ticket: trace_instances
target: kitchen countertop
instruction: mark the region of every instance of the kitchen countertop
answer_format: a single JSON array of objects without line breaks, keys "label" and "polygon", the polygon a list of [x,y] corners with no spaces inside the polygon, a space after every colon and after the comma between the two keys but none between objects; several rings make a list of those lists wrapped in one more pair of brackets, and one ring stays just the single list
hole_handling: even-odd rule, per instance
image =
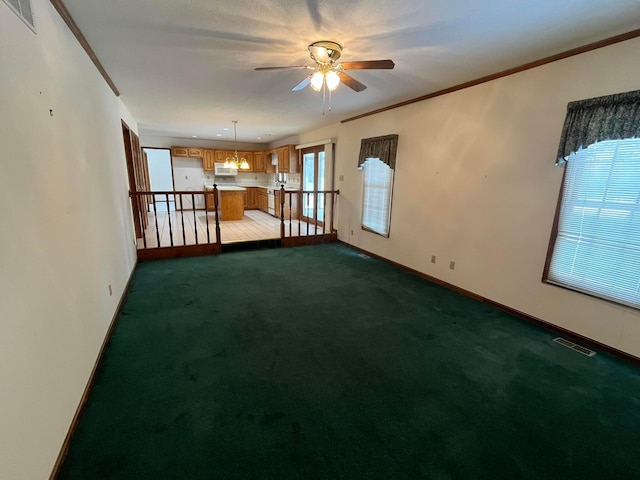
[{"label": "kitchen countertop", "polygon": [[[218,191],[243,191],[247,188],[262,188],[274,190],[280,190],[280,186],[271,185],[253,184],[247,184],[243,185],[218,185]],[[300,190],[299,187],[287,186],[285,184],[285,191],[296,191]],[[205,190],[213,190],[213,185],[205,185]]]},{"label": "kitchen countertop", "polygon": [[[253,187],[256,188],[263,188],[275,190],[280,190],[280,186],[272,185],[254,184],[256,185],[250,184],[252,185],[242,185],[247,188]],[[300,187],[296,187],[290,186],[285,185],[285,191],[298,191]]]},{"label": "kitchen countertop", "polygon": [[[231,185],[218,185],[218,191],[245,191],[246,189],[247,188],[239,186]],[[206,191],[207,190],[212,190],[214,186],[205,186]]]}]

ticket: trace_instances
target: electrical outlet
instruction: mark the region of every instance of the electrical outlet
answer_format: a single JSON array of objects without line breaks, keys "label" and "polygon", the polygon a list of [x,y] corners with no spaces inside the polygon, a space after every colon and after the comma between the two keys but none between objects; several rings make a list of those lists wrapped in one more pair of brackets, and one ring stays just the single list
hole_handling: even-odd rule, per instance
[{"label": "electrical outlet", "polygon": [[188,180],[188,176],[185,175],[185,180]]},{"label": "electrical outlet", "polygon": [[112,288],[111,284],[108,285],[109,295],[112,296]]},{"label": "electrical outlet", "polygon": [[431,263],[435,264],[436,262],[436,257],[437,256],[433,255],[431,257]]},{"label": "electrical outlet", "polygon": [[351,231],[351,235],[353,236],[354,235],[354,231],[352,229]]},{"label": "electrical outlet", "polygon": [[450,266],[448,267],[452,270],[456,269],[455,268],[455,261],[450,261]]},{"label": "electrical outlet", "polygon": [[344,175],[340,175],[339,177],[339,181],[344,181]]}]

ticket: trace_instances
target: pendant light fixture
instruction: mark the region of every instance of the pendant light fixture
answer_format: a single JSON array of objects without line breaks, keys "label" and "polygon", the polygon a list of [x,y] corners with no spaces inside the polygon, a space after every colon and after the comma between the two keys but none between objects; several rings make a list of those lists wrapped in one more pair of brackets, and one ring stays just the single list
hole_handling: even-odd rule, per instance
[{"label": "pendant light fixture", "polygon": [[244,170],[250,169],[249,164],[245,158],[239,158],[237,148],[237,124],[238,122],[234,120],[233,122],[234,126],[234,152],[233,156],[225,158],[224,167],[230,168],[234,168]]}]

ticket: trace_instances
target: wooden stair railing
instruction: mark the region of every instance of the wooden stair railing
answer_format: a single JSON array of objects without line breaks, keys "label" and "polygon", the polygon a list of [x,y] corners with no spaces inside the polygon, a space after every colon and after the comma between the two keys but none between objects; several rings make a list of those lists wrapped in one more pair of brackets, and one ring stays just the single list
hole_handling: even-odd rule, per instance
[{"label": "wooden stair railing", "polygon": [[[221,253],[221,239],[218,208],[218,190],[215,184],[213,190],[199,191],[138,191],[129,193],[132,203],[140,218],[141,225],[143,216],[153,215],[153,230],[149,232],[149,226],[143,233],[142,238],[138,240],[138,256],[140,260],[212,253]],[[203,205],[205,213],[209,212],[211,204],[213,200],[214,223],[210,219],[208,213],[204,215],[205,223],[201,226],[205,233],[199,232],[197,210],[202,210],[197,205]],[[166,226],[168,233],[162,232],[159,223],[160,207],[166,207]],[[210,227],[215,226],[215,235],[212,239]],[[149,205],[145,211],[137,207],[145,204]],[[187,217],[192,221],[192,225],[184,225]],[[189,203],[191,208],[185,208]]]},{"label": "wooden stair railing", "polygon": [[[290,246],[307,245],[337,241],[337,231],[334,227],[334,223],[340,190],[286,191],[282,185],[280,191],[280,202],[279,209],[281,246]],[[312,211],[312,217],[303,215]],[[327,230],[327,215],[329,226]]]}]

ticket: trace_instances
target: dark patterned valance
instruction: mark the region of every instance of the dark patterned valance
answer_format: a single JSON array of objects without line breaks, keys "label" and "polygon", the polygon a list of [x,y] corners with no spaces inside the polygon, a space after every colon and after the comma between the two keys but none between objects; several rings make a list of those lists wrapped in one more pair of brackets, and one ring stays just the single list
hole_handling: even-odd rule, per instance
[{"label": "dark patterned valance", "polygon": [[384,136],[374,137],[361,140],[361,148],[358,163],[358,168],[362,168],[363,165],[368,158],[377,158],[388,165],[391,169],[395,169],[398,135],[388,135]]},{"label": "dark patterned valance", "polygon": [[568,104],[566,116],[557,156],[556,165],[564,163],[572,153],[599,141],[640,137],[640,90],[572,102]]}]

